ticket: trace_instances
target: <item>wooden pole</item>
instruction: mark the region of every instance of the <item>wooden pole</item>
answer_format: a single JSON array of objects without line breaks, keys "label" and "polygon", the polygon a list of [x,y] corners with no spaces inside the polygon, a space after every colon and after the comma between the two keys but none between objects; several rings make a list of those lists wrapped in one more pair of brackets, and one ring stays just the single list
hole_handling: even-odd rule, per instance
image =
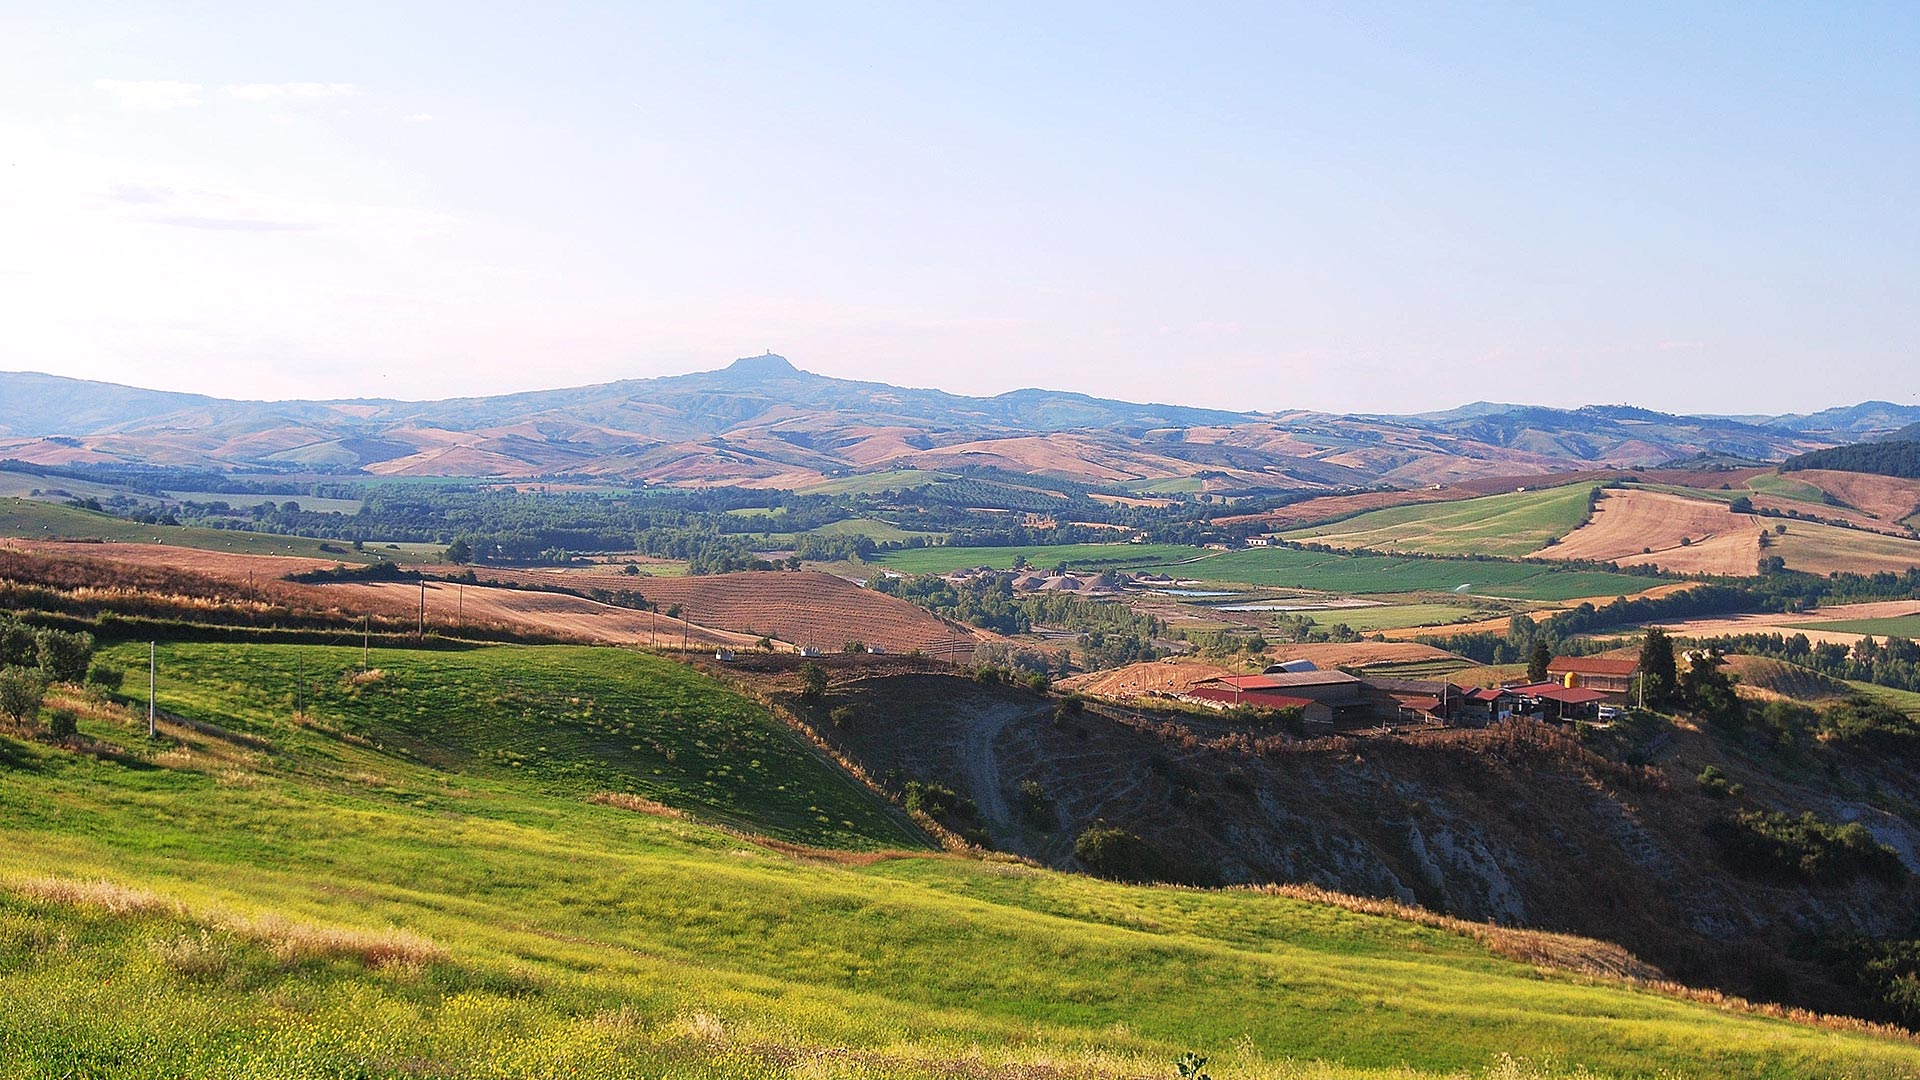
[{"label": "wooden pole", "polygon": [[419,602],[419,617],[417,637],[424,639],[424,604],[426,583],[423,577],[420,583]]},{"label": "wooden pole", "polygon": [[370,670],[370,614],[363,616],[363,672]]},{"label": "wooden pole", "polygon": [[156,648],[155,643],[150,641],[149,694],[149,739],[154,738],[156,731],[156,706],[155,702],[156,676]]}]

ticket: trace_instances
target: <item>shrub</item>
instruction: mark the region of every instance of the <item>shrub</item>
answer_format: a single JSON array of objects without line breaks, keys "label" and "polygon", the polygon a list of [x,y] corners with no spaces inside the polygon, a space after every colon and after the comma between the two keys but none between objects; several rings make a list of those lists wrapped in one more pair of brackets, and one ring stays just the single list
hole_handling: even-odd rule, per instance
[{"label": "shrub", "polygon": [[1126,882],[1178,881],[1186,878],[1165,854],[1137,834],[1102,822],[1097,822],[1075,838],[1074,855],[1096,876]]},{"label": "shrub", "polygon": [[834,726],[843,728],[850,727],[856,718],[856,712],[852,706],[842,705],[832,709],[829,715],[830,721]]},{"label": "shrub", "polygon": [[68,632],[56,630],[40,630],[35,635],[36,663],[52,681],[78,683],[84,679],[92,658],[95,643],[92,635],[82,632]]},{"label": "shrub", "polygon": [[1021,814],[1032,824],[1044,828],[1051,826],[1054,820],[1053,802],[1046,792],[1044,786],[1033,780],[1024,780],[1019,784]]},{"label": "shrub", "polygon": [[1708,765],[1696,776],[1696,782],[1704,794],[1711,798],[1717,799],[1740,796],[1744,790],[1742,785],[1729,782],[1723,773],[1716,766]]},{"label": "shrub", "polygon": [[800,673],[802,681],[801,700],[809,704],[816,704],[824,697],[827,686],[827,673],[819,664],[809,663],[801,666]]},{"label": "shrub", "polygon": [[77,734],[77,718],[71,711],[64,709],[55,709],[49,713],[46,724],[49,732],[54,737],[64,739]]},{"label": "shrub", "polygon": [[45,694],[45,685],[37,671],[22,667],[0,668],[0,713],[18,722],[23,722],[37,716]]},{"label": "shrub", "polygon": [[1724,856],[1737,868],[1755,874],[1804,880],[1816,884],[1841,884],[1865,874],[1893,880],[1906,872],[1895,851],[1875,841],[1862,824],[1831,825],[1808,812],[1797,818],[1781,813],[1750,811],[1712,823],[1707,828],[1708,835],[1718,843]]},{"label": "shrub", "polygon": [[96,661],[88,668],[85,682],[108,693],[117,693],[123,685],[125,673],[122,669]]}]

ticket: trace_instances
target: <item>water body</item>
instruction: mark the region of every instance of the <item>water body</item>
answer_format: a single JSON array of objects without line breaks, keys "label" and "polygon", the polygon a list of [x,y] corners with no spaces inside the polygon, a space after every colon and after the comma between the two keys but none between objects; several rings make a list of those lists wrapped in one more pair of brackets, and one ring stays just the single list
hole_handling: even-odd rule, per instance
[{"label": "water body", "polygon": [[1215,597],[1228,597],[1240,594],[1232,591],[1217,591],[1182,589],[1161,589],[1154,592],[1159,595],[1206,598]]}]

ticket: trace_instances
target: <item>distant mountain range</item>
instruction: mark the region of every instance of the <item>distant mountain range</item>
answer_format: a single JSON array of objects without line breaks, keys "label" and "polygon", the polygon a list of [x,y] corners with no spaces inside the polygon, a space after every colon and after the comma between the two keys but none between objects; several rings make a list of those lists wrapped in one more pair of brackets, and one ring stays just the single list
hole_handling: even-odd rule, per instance
[{"label": "distant mountain range", "polygon": [[961,470],[975,466],[1140,490],[1254,491],[1377,485],[1415,486],[1466,478],[1718,458],[1764,461],[1886,434],[1920,421],[1920,407],[1873,402],[1811,414],[1773,417],[1679,416],[1616,404],[1569,410],[1482,402],[1443,412],[1407,416],[1232,412],[1029,389],[984,398],[818,376],[769,353],[714,371],[575,388],[425,402],[382,400],[246,402],[32,373],[0,373],[0,457],[50,465],[111,462],[277,472],[514,478],[607,477],[687,484],[729,484],[803,489],[852,474],[906,469]]}]

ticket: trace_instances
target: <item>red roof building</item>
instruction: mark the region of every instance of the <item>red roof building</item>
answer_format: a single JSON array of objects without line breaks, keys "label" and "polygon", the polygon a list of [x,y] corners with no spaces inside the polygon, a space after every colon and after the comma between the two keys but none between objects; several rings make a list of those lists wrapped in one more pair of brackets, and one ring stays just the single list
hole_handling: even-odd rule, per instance
[{"label": "red roof building", "polygon": [[1639,673],[1638,659],[1560,656],[1552,659],[1548,667],[1548,676],[1564,686],[1569,684],[1619,695],[1630,692],[1633,678]]}]

